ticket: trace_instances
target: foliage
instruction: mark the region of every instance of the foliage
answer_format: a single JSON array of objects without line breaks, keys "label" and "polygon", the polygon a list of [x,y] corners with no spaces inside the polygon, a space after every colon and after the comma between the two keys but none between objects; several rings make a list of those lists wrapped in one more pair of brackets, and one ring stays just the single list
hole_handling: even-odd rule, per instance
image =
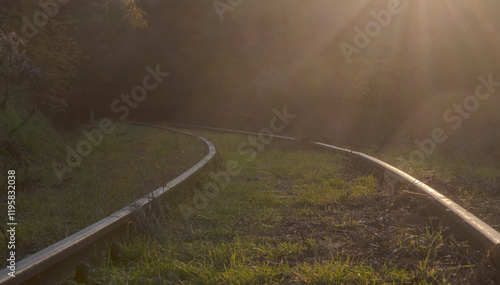
[{"label": "foliage", "polygon": [[[172,74],[167,83],[161,84],[131,115],[145,119],[158,119],[259,130],[268,123],[267,115],[274,107],[286,105],[300,117],[294,131],[305,137],[317,132],[328,140],[355,143],[373,142],[383,146],[397,140],[413,141],[415,136],[425,136],[439,121],[446,109],[463,100],[464,92],[473,93],[479,75],[499,74],[500,43],[496,34],[500,23],[496,14],[500,6],[493,1],[480,1],[475,4],[463,2],[448,5],[444,2],[422,1],[408,4],[400,15],[393,15],[391,22],[348,64],[339,46],[343,42],[353,43],[356,27],[362,28],[373,19],[371,12],[386,8],[387,1],[372,1],[363,6],[337,0],[306,2],[296,0],[259,3],[245,1],[226,14],[222,23],[210,2],[190,3],[184,1],[124,0],[95,0],[91,1],[70,1],[33,37],[26,40],[26,55],[40,70],[40,79],[29,85],[43,111],[55,121],[73,122],[87,120],[89,110],[95,110],[98,116],[115,116],[110,110],[111,103],[140,82],[146,66],[158,64]],[[35,0],[1,0],[1,29],[8,33],[13,31],[22,36],[23,18],[31,19],[40,8]],[[487,125],[490,130],[498,126],[497,119],[490,119],[498,110],[495,104],[489,104],[474,124]],[[461,138],[474,135],[469,129]],[[497,137],[488,137],[481,140],[494,141]]]}]

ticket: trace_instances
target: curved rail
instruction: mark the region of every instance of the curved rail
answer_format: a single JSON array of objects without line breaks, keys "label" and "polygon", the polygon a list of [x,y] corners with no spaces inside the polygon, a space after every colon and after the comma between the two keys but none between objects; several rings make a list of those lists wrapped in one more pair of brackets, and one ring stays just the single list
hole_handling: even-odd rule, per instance
[{"label": "curved rail", "polygon": [[[480,219],[456,203],[429,186],[408,174],[382,161],[364,153],[359,152],[318,142],[306,141],[311,145],[337,152],[346,155],[350,158],[380,171],[385,175],[394,180],[409,185],[412,189],[427,195],[434,203],[437,209],[453,220],[460,228],[465,230],[465,233],[455,228],[456,234],[463,236],[465,235],[474,239],[480,243],[479,249],[484,252],[489,251],[488,255],[491,261],[500,269],[500,233]],[[259,135],[258,133],[242,131],[238,131],[219,128],[208,127],[177,124],[169,124],[174,126],[223,132],[254,135]],[[266,136],[282,139],[298,141],[298,138],[266,134]]]},{"label": "curved rail", "polygon": [[164,186],[157,189],[149,194],[145,197],[129,205],[105,218],[78,232],[40,251],[17,262],[16,267],[15,277],[8,276],[9,269],[0,270],[0,284],[20,284],[25,282],[35,284],[54,284],[61,279],[67,277],[74,271],[75,265],[97,252],[98,248],[103,248],[103,245],[97,246],[97,242],[123,226],[129,221],[133,220],[138,207],[145,208],[152,205],[151,202],[155,199],[175,190],[179,186],[188,179],[206,167],[210,161],[214,158],[216,151],[214,145],[205,138],[189,133],[162,126],[140,123],[133,123],[133,124],[160,128],[193,136],[201,140],[206,144],[208,151],[207,155],[195,165]]},{"label": "curved rail", "polygon": [[[162,126],[140,123],[134,123],[140,125],[162,128],[194,136],[204,141],[208,148],[208,153],[201,161],[184,173],[164,186],[152,192],[147,196],[81,231],[41,251],[18,262],[15,278],[8,276],[6,269],[0,272],[0,284],[19,284],[26,281],[36,284],[50,284],[44,278],[55,278],[51,274],[55,272],[60,274],[64,266],[67,275],[79,261],[68,262],[71,257],[77,256],[80,261],[84,256],[93,255],[97,241],[108,235],[127,222],[132,219],[137,206],[146,207],[152,200],[174,189],[203,168],[211,161],[215,154],[215,148],[208,140],[196,135]],[[500,268],[500,233],[466,210],[437,191],[422,182],[402,171],[384,162],[363,153],[318,142],[306,142],[314,146],[346,155],[360,163],[381,171],[390,178],[405,183],[414,189],[427,195],[434,203],[440,211],[452,218],[455,223],[468,232],[479,241],[484,250],[490,250],[490,258],[496,266]],[[198,126],[176,124],[176,126],[189,128],[204,129],[214,131],[254,135],[259,135],[258,133]],[[290,137],[265,134],[271,137],[280,139],[298,141],[298,139]]]}]

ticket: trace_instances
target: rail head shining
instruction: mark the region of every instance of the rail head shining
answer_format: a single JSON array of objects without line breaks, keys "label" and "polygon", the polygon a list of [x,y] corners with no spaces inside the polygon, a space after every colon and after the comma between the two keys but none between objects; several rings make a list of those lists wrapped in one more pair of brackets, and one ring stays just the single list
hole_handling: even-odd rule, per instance
[{"label": "rail head shining", "polygon": [[[465,227],[469,229],[474,236],[486,245],[491,247],[494,253],[500,254],[500,233],[471,213],[436,190],[408,174],[380,160],[360,152],[349,151],[349,154],[354,155],[365,162],[385,171],[388,172],[391,177],[399,181],[405,182],[417,190],[426,194],[440,207],[445,210],[447,214],[461,221]],[[345,152],[348,150],[321,143],[313,142],[313,144],[339,151]]]},{"label": "rail head shining", "polygon": [[[439,208],[459,222],[466,229],[491,250],[493,254],[494,261],[498,266],[500,262],[500,233],[474,215],[429,186],[406,173],[382,161],[363,153],[318,142],[306,142],[313,145],[350,156],[366,163],[389,174],[391,178],[407,183],[416,189],[424,193],[434,201]],[[65,258],[86,245],[90,244],[110,232],[114,228],[131,218],[132,212],[136,206],[130,205],[85,229],[31,256],[20,261],[17,265],[16,278],[5,278],[7,270],[0,271],[0,284],[18,284],[34,276],[40,271]],[[140,123],[135,124],[158,127],[194,136],[202,140],[207,144],[209,152],[203,159],[190,169],[164,186],[154,191],[147,196],[136,202],[143,206],[147,205],[152,197],[160,196],[181,183],[206,165],[215,156],[215,148],[212,143],[201,137],[185,132],[162,126]],[[176,126],[190,128],[203,129],[222,132],[252,135],[259,135],[258,133],[207,127],[177,124]],[[276,135],[265,135],[270,137],[287,140],[300,141],[296,138]]]},{"label": "rail head shining", "polygon": [[208,140],[199,136],[186,132],[162,126],[140,123],[133,123],[133,124],[164,129],[196,137],[205,143],[208,149],[208,153],[197,163],[189,169],[165,185],[148,194],[147,196],[140,199],[105,218],[74,234],[44,249],[17,262],[15,269],[15,277],[9,276],[10,269],[6,268],[0,271],[0,284],[20,284],[36,277],[41,273],[50,268],[62,262],[66,259],[97,241],[134,218],[134,213],[137,209],[138,205],[144,207],[148,205],[152,202],[152,198],[157,198],[172,190],[207,166],[210,161],[215,157],[216,150],[213,144]]},{"label": "rail head shining", "polygon": [[[480,219],[436,190],[415,178],[405,172],[367,154],[318,142],[308,141],[307,143],[337,152],[360,160],[368,164],[389,174],[392,179],[407,183],[420,192],[426,195],[434,201],[438,208],[459,223],[461,227],[466,229],[469,232],[487,248],[492,253],[491,258],[496,265],[500,268],[500,233]],[[203,129],[222,132],[253,135],[259,135],[259,133],[233,130],[218,128],[199,126],[176,124],[170,124],[177,126],[198,129]],[[300,139],[291,137],[275,135],[270,135],[266,134],[266,136],[281,139],[297,141]]]}]

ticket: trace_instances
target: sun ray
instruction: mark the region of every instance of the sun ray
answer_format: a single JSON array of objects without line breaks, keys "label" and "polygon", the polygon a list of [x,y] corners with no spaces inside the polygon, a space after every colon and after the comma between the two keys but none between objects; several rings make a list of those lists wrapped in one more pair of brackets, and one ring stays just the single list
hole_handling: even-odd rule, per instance
[{"label": "sun ray", "polygon": [[[311,58],[326,47],[330,46],[332,42],[337,43],[340,34],[345,30],[354,30],[352,24],[362,11],[366,11],[367,6],[370,4],[370,0],[363,0],[355,6],[350,3],[343,3],[342,5],[338,6],[331,5],[328,1],[321,3],[320,7],[317,8],[319,12],[318,19],[323,19],[324,23],[318,23],[317,27],[324,29],[314,34],[315,37],[311,39],[310,43],[306,47],[291,66],[289,71],[293,73],[299,70],[310,61]],[[335,9],[338,17],[331,17],[332,9]]]}]

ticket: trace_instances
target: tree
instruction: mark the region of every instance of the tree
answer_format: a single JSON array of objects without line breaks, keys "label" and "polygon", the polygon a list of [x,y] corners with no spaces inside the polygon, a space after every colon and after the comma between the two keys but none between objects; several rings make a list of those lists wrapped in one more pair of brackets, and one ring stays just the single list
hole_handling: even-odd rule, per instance
[{"label": "tree", "polygon": [[[41,5],[37,6],[38,1],[30,0],[23,0],[15,3],[9,2],[10,9],[0,14],[2,22],[1,30],[10,31],[8,35],[16,35],[16,37],[8,36],[13,50],[22,49],[21,53],[25,56],[27,61],[37,67],[38,79],[27,82],[17,82],[21,84],[29,83],[31,95],[37,98],[36,102],[38,106],[48,114],[51,115],[66,108],[69,96],[68,92],[60,92],[67,89],[75,75],[75,64],[79,61],[80,53],[77,44],[69,35],[70,31],[77,23],[62,12],[63,7],[55,6],[47,10]],[[20,81],[28,79],[20,77]]]},{"label": "tree", "polygon": [[0,52],[1,58],[0,81],[0,116],[3,120],[0,123],[0,128],[3,129],[2,133],[9,136],[16,131],[30,119],[36,110],[36,97],[30,97],[30,106],[25,108],[31,109],[20,122],[12,122],[11,118],[7,115],[6,109],[9,102],[13,101],[11,97],[15,95],[22,97],[22,94],[29,90],[31,85],[40,77],[40,69],[32,63],[31,59],[26,55],[24,51],[20,51],[18,47],[12,44],[12,39],[17,38],[17,34],[14,33],[6,34],[0,29]]}]

